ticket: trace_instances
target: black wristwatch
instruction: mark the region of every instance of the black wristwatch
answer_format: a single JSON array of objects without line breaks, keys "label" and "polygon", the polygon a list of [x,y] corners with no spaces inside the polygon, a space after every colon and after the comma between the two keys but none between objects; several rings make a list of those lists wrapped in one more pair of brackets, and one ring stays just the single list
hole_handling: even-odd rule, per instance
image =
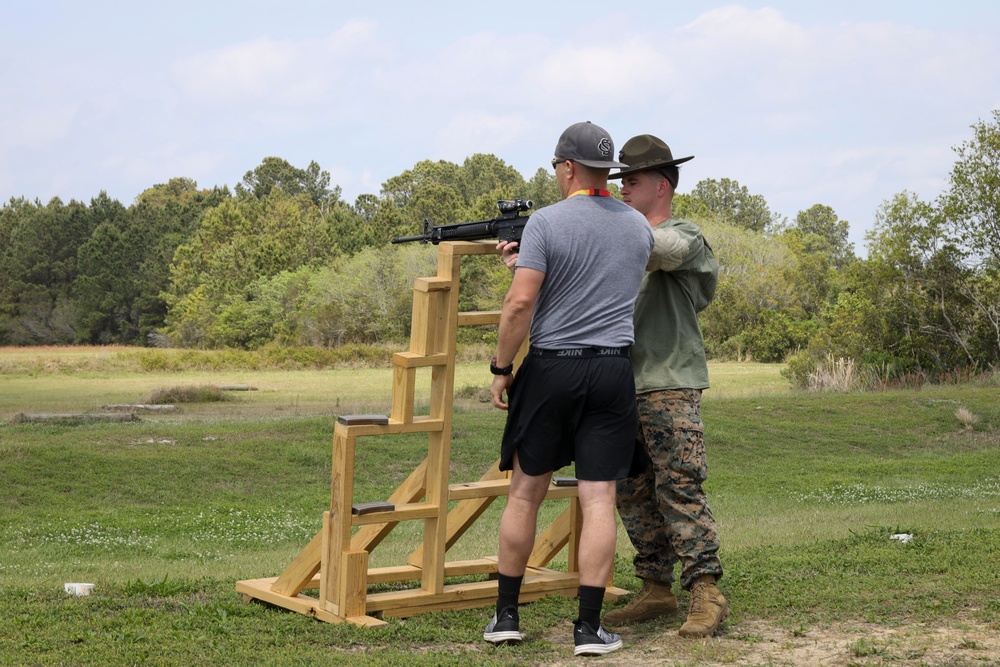
[{"label": "black wristwatch", "polygon": [[505,367],[501,368],[496,365],[496,357],[492,357],[490,364],[490,370],[492,374],[504,376],[512,374],[514,365],[513,362],[509,365]]}]

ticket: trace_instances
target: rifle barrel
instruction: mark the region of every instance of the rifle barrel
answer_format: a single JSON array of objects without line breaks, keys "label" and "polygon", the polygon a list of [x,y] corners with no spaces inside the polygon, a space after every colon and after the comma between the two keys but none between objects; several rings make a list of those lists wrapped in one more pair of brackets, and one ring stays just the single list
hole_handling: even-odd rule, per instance
[{"label": "rifle barrel", "polygon": [[415,236],[397,237],[391,239],[391,243],[395,244],[402,243],[418,241],[422,241],[426,242],[430,238],[426,235],[413,235]]}]

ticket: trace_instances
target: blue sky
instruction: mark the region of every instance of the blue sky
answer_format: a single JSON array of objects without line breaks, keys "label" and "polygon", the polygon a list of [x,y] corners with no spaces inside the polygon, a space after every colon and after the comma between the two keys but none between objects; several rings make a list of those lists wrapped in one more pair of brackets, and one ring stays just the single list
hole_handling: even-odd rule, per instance
[{"label": "blue sky", "polygon": [[145,188],[184,175],[204,186],[234,185],[266,156],[279,156],[302,168],[315,159],[350,202],[423,159],[461,161],[475,153],[493,153],[528,177],[547,165],[559,133],[571,123],[589,119],[609,129],[618,147],[634,134],[652,133],[668,141],[676,155],[696,155],[682,170],[680,193],[706,178],[731,178],[766,198],[772,210],[789,217],[820,202],[851,223],[851,238],[860,252],[880,204],[904,189],[930,201],[945,188],[957,146],[971,137],[970,126],[1000,107],[1000,4],[992,1],[920,2],[712,2],[636,1],[628,3],[460,2],[218,1],[0,1],[0,202],[15,197],[88,201],[102,190],[128,205]]}]

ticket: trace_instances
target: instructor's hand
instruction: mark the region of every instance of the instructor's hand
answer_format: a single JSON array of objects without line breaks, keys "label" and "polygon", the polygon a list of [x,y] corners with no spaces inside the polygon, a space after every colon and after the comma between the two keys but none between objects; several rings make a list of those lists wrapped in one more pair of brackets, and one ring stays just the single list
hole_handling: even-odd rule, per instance
[{"label": "instructor's hand", "polygon": [[508,403],[504,401],[504,393],[507,392],[509,401],[509,389],[513,381],[513,374],[509,375],[496,375],[491,386],[492,401],[493,407],[503,410],[508,410]]}]

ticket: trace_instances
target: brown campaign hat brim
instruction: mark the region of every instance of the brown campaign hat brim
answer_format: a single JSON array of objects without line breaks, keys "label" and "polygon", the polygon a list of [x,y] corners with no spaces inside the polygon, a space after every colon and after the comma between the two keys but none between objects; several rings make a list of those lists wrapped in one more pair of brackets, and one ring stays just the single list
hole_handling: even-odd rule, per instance
[{"label": "brown campaign hat brim", "polygon": [[627,165],[618,172],[609,175],[609,178],[618,178],[638,172],[669,168],[691,160],[694,156],[674,159],[670,147],[662,140],[655,136],[648,134],[644,134],[633,137],[626,142],[619,154],[619,160]]},{"label": "brown campaign hat brim", "polygon": [[668,160],[653,160],[631,166],[609,175],[609,179],[616,179],[631,174],[640,172],[660,169],[678,165],[688,161],[694,158],[694,156]]}]

